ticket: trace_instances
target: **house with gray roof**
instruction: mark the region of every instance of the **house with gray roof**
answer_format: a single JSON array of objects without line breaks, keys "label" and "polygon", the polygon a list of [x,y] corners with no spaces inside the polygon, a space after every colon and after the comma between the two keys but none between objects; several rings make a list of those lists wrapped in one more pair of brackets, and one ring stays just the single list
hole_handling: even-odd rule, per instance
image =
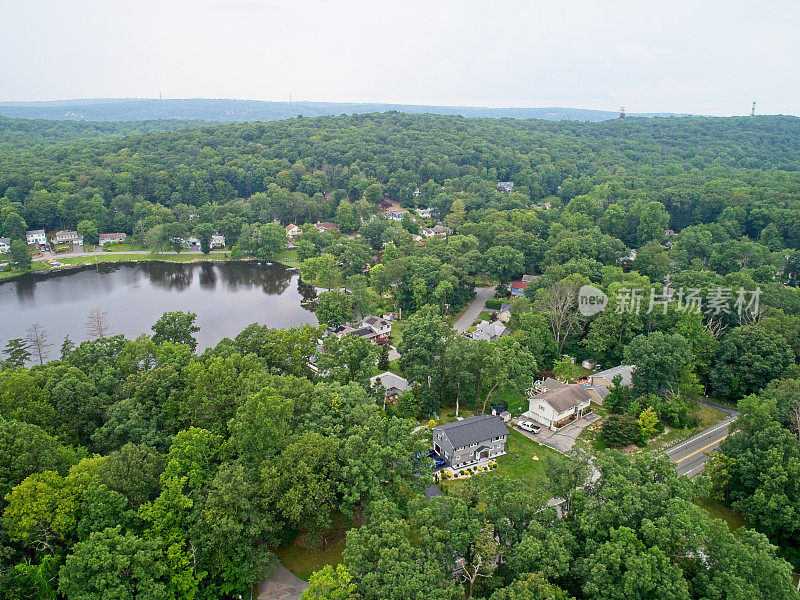
[{"label": "house with gray roof", "polygon": [[432,429],[433,438],[432,442],[434,452],[453,468],[459,468],[471,465],[483,460],[496,457],[505,454],[505,446],[508,434],[508,430],[500,416],[494,415],[479,415],[450,423],[437,426]]},{"label": "house with gray roof", "polygon": [[619,366],[608,369],[592,374],[589,378],[589,388],[595,395],[594,401],[602,404],[605,398],[609,393],[615,377],[620,376],[621,380],[620,385],[628,387],[632,386],[632,375],[636,367],[635,365],[619,365]]},{"label": "house with gray roof", "polygon": [[467,335],[474,340],[483,340],[493,342],[507,334],[507,328],[500,320],[491,322],[483,321],[477,325],[475,331]]},{"label": "house with gray roof", "polygon": [[4,254],[9,252],[11,241],[11,239],[6,237],[0,237],[0,253],[4,253]]},{"label": "house with gray roof", "polygon": [[370,378],[370,383],[371,387],[383,386],[385,392],[384,399],[384,405],[386,401],[395,403],[398,397],[404,393],[412,389],[408,381],[405,378],[388,371]]},{"label": "house with gray roof", "polygon": [[524,415],[549,428],[554,429],[583,416],[585,410],[589,408],[593,395],[586,384],[566,384],[552,378],[548,378],[541,382],[537,382],[530,392],[529,401],[529,409]]}]

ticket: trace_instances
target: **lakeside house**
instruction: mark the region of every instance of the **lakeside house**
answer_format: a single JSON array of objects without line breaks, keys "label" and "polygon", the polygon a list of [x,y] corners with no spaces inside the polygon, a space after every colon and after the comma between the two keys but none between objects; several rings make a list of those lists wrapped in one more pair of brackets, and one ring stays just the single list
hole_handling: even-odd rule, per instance
[{"label": "lakeside house", "polygon": [[363,327],[368,327],[378,336],[385,336],[390,334],[391,330],[391,323],[387,320],[374,316],[370,316],[363,319],[362,324]]},{"label": "lakeside house", "polygon": [[61,244],[68,243],[82,245],[83,243],[83,238],[79,235],[77,231],[67,230],[60,230],[55,233],[52,238],[53,242],[57,244]]},{"label": "lakeside house", "polygon": [[2,237],[4,238],[0,238],[0,253],[4,253],[2,254],[8,253],[10,249],[11,239],[6,237]]},{"label": "lakeside house", "polygon": [[224,236],[216,232],[214,232],[211,239],[210,248],[220,248],[225,246],[226,242]]},{"label": "lakeside house", "polygon": [[285,226],[286,234],[287,238],[293,241],[298,236],[302,235],[302,231],[295,223],[291,223]]},{"label": "lakeside house", "polygon": [[547,378],[536,383],[529,392],[529,409],[524,415],[553,430],[583,416],[585,410],[589,408],[593,396],[589,389],[584,384],[566,384],[553,378]]},{"label": "lakeside house", "polygon": [[99,245],[103,246],[108,243],[120,243],[126,240],[126,233],[105,233],[103,234],[99,234]]},{"label": "lakeside house", "polygon": [[473,417],[437,426],[432,429],[433,437],[432,443],[434,452],[450,466],[455,468],[459,468],[473,464],[483,460],[496,457],[505,454],[505,446],[509,432],[501,417],[496,415],[479,415]]},{"label": "lakeside house", "polygon": [[411,390],[411,386],[405,378],[388,371],[370,378],[370,383],[371,387],[375,388],[379,386],[383,387],[384,391],[384,406],[387,401],[393,404],[395,404],[400,396],[404,393]]},{"label": "lakeside house", "polygon": [[30,230],[26,232],[26,238],[28,244],[35,244],[38,246],[45,246],[47,243],[46,233],[42,228],[37,230]]}]

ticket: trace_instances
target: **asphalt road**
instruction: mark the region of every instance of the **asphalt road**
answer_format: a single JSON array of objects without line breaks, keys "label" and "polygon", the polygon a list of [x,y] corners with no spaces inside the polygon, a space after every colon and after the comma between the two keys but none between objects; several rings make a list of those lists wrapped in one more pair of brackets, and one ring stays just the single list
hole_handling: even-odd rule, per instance
[{"label": "asphalt road", "polygon": [[454,329],[461,334],[472,325],[479,315],[481,311],[485,310],[486,306],[486,301],[494,296],[495,291],[495,287],[478,287],[476,290],[476,297],[468,306],[454,325]]},{"label": "asphalt road", "polygon": [[666,454],[675,465],[679,474],[693,477],[703,472],[708,457],[706,453],[716,451],[723,440],[736,431],[730,426],[738,416],[738,412],[730,408],[708,403],[726,414],[726,418],[722,421],[687,440],[667,449]]}]

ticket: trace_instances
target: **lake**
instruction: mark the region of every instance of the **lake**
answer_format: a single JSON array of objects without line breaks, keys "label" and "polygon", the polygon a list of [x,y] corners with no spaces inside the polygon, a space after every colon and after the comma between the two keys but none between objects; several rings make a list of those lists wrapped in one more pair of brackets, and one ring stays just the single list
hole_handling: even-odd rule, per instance
[{"label": "lake", "polygon": [[133,339],[144,333],[152,333],[150,327],[164,312],[175,311],[195,312],[201,330],[196,334],[199,350],[214,346],[224,337],[233,337],[249,324],[256,322],[278,329],[308,323],[318,324],[311,307],[302,306],[301,301],[315,299],[314,288],[301,283],[297,273],[280,264],[265,265],[253,262],[220,263],[216,262],[192,263],[141,262],[128,264],[101,264],[90,269],[37,276],[29,274],[19,279],[0,283],[0,348],[11,338],[24,337],[31,324],[36,322],[44,328],[51,343],[50,358],[58,358],[61,343],[67,334],[76,343],[88,339],[86,322],[90,311],[98,306],[107,313],[111,332]]}]

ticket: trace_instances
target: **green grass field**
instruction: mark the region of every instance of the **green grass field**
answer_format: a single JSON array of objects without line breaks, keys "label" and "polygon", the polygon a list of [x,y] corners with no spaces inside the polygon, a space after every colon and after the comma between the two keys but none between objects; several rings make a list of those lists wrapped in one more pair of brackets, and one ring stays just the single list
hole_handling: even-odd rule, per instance
[{"label": "green grass field", "polygon": [[229,253],[219,253],[206,255],[199,253],[176,253],[154,254],[135,254],[113,253],[106,255],[58,257],[59,262],[66,265],[93,265],[97,263],[104,263],[150,261],[182,262],[203,261],[222,261],[229,260]]},{"label": "green grass field", "polygon": [[328,540],[328,546],[323,548],[321,543],[316,543],[308,546],[304,545],[302,535],[297,537],[294,542],[278,548],[275,552],[282,564],[290,571],[298,577],[307,581],[313,572],[321,569],[327,565],[336,565],[341,563],[346,539],[346,535],[348,528],[344,523],[340,522],[332,531],[325,533]]},{"label": "green grass field", "polygon": [[[548,447],[534,441],[517,431],[510,429],[506,445],[506,455],[497,458],[498,468],[494,470],[474,475],[476,477],[494,477],[503,476],[511,478],[521,478],[526,480],[533,489],[542,491],[545,495],[549,494],[550,484],[545,471],[544,458],[549,457],[565,460],[560,453]],[[439,483],[443,488],[452,491],[465,484],[466,480],[450,479]]]},{"label": "green grass field", "polygon": [[693,502],[705,510],[711,517],[721,519],[725,521],[731,531],[734,531],[742,527],[746,527],[746,523],[744,517],[740,514],[725,506],[716,500],[709,498],[699,498]]}]

